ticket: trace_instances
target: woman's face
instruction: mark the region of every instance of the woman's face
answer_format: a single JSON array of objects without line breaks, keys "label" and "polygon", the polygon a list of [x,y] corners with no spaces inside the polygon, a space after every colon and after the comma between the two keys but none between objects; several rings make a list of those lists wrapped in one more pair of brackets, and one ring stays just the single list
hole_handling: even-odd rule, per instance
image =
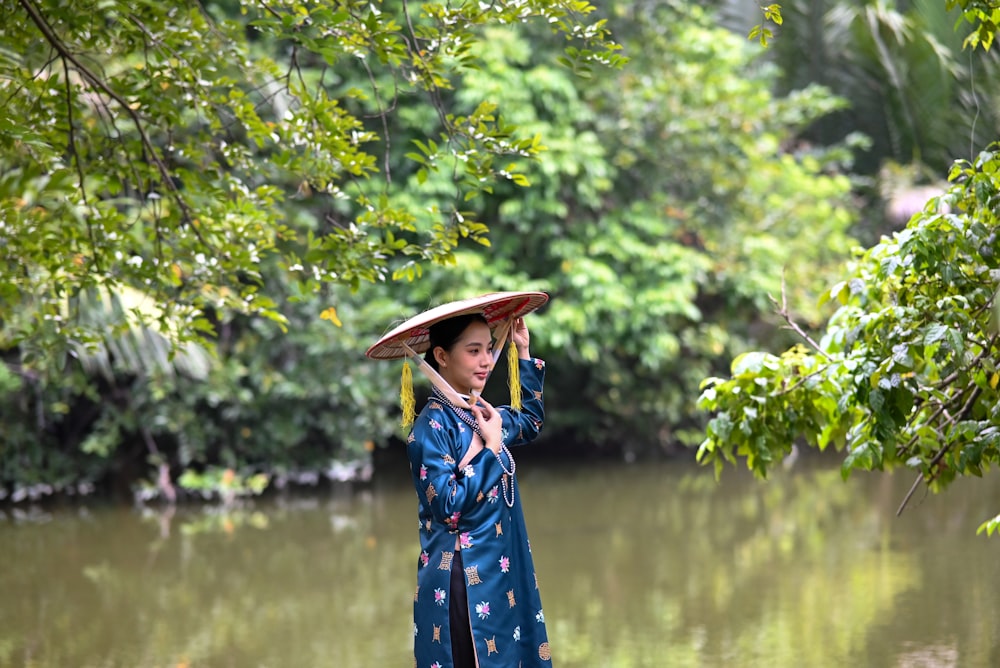
[{"label": "woman's face", "polygon": [[445,351],[442,347],[435,348],[434,354],[438,364],[440,373],[456,391],[464,394],[481,393],[484,387],[493,363],[490,328],[483,322],[472,322],[455,341],[450,350]]}]

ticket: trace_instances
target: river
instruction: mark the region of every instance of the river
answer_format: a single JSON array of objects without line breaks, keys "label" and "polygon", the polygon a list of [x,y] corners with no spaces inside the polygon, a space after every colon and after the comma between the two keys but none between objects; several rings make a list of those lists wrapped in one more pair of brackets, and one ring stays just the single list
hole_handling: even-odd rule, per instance
[{"label": "river", "polygon": [[[518,474],[556,668],[764,667],[933,667],[1000,666],[1000,538],[975,535],[978,524],[1000,512],[1000,489],[992,479],[959,481],[943,495],[917,493],[900,518],[894,514],[912,481],[911,474],[856,474],[843,483],[835,459],[807,458],[763,483],[732,467],[717,482],[711,471],[683,462],[625,464],[594,462],[576,465],[542,460],[519,462]],[[244,507],[184,506],[172,511],[89,504],[0,509],[0,666],[42,668],[372,668],[412,666],[412,602],[417,554],[415,496],[401,467],[365,485],[341,485],[326,492],[261,498]]]}]

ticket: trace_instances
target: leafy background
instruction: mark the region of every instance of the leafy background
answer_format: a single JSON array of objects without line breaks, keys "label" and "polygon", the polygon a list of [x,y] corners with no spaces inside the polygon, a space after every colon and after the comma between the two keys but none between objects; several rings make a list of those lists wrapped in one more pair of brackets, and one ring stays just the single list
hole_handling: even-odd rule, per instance
[{"label": "leafy background", "polygon": [[[397,439],[396,365],[367,362],[362,351],[394,322],[436,303],[492,290],[541,289],[553,300],[531,323],[533,352],[548,360],[551,447],[632,458],[689,452],[709,434],[700,456],[745,461],[762,474],[798,442],[848,448],[847,466],[910,465],[937,483],[931,449],[895,450],[917,407],[945,401],[928,388],[955,373],[986,384],[976,399],[992,397],[990,369],[976,367],[992,358],[990,253],[995,253],[995,158],[980,152],[999,130],[995,52],[966,49],[947,3],[794,2],[783,5],[780,32],[766,50],[745,36],[762,17],[748,3],[651,1],[598,9],[582,2],[529,2],[485,12],[426,4],[212,3],[179,11],[172,3],[2,2],[0,80],[9,113],[0,122],[0,394],[0,495],[17,499],[102,489],[149,498],[184,493],[251,494],[263,474],[276,485],[367,474],[375,451]],[[952,474],[989,466],[996,448],[984,443],[973,465],[965,442],[948,450]],[[948,167],[957,156],[968,160],[952,172],[957,189],[899,237],[890,237],[947,186]],[[920,307],[890,321],[870,317],[919,294]],[[821,352],[792,345],[825,326]],[[946,280],[918,281],[913,270],[944,271]],[[832,372],[827,355],[861,367]],[[930,332],[962,332],[962,347]],[[718,381],[697,400],[706,376]]]}]

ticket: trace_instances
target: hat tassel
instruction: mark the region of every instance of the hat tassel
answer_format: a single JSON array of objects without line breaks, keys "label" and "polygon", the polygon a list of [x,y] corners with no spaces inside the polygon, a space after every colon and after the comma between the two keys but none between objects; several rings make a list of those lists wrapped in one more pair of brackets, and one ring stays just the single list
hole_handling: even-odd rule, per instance
[{"label": "hat tassel", "polygon": [[517,350],[512,339],[508,344],[508,381],[510,393],[510,403],[512,408],[516,410],[521,410],[522,406],[522,396],[520,379],[519,374],[519,359]]},{"label": "hat tassel", "polygon": [[405,360],[401,375],[401,396],[402,415],[401,426],[408,429],[413,423],[416,417],[415,406],[416,405],[412,380],[412,371],[408,359]]}]

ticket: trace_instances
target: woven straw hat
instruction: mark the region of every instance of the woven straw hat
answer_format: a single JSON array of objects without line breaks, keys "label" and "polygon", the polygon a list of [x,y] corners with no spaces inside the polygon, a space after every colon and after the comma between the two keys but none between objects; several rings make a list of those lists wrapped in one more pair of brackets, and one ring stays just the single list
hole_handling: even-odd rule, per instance
[{"label": "woven straw hat", "polygon": [[[421,372],[456,406],[473,405],[477,399],[460,395],[441,375],[419,356],[428,350],[430,343],[430,327],[439,322],[462,315],[481,314],[486,320],[497,343],[493,352],[494,364],[511,334],[511,329],[515,320],[539,308],[548,301],[548,294],[541,292],[495,292],[468,299],[451,302],[437,306],[407,320],[382,337],[366,351],[366,356],[373,359],[404,359],[400,398],[403,411],[402,426],[412,425],[415,415],[415,400],[413,395],[412,380],[408,359],[413,358]],[[521,402],[517,357],[514,345],[510,342],[508,349],[508,382],[511,392],[511,406],[520,410]]]},{"label": "woven straw hat", "polygon": [[534,311],[546,303],[549,298],[545,292],[495,292],[468,299],[455,301],[437,306],[407,320],[382,337],[366,351],[366,356],[373,359],[399,359],[409,357],[410,353],[407,348],[418,354],[424,353],[429,348],[429,328],[435,324],[453,317],[470,314],[484,315],[492,331]]}]

